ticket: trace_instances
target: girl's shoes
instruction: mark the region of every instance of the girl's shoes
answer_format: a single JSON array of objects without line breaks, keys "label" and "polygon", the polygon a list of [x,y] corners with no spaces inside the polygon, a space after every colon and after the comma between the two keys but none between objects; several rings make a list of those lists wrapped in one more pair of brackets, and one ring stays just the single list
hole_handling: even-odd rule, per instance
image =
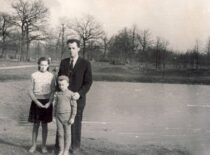
[{"label": "girl's shoes", "polygon": [[32,146],[29,150],[30,153],[34,153],[36,150],[36,146]]},{"label": "girl's shoes", "polygon": [[48,153],[47,148],[46,147],[42,147],[41,150],[42,153],[44,154]]},{"label": "girl's shoes", "polygon": [[[36,146],[32,146],[29,150],[30,153],[34,153],[36,150]],[[47,148],[46,147],[42,147],[41,150],[42,153],[44,154],[48,153]]]},{"label": "girl's shoes", "polygon": [[63,155],[69,155],[69,151],[65,151],[64,150]]}]

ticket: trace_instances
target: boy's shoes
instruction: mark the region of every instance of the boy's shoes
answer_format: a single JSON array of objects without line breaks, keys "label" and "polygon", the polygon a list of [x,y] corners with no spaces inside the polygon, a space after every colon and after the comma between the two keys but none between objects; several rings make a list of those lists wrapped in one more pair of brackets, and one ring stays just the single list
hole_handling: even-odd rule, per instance
[{"label": "boy's shoes", "polygon": [[69,155],[69,151],[65,151],[64,150],[63,155]]},{"label": "boy's shoes", "polygon": [[42,153],[44,154],[48,153],[48,151],[46,147],[42,147],[41,150]]},{"label": "boy's shoes", "polygon": [[36,150],[36,146],[32,146],[29,150],[30,153],[34,153]]},{"label": "boy's shoes", "polygon": [[58,154],[59,155],[63,155],[63,151],[59,151]]},{"label": "boy's shoes", "polygon": [[74,148],[76,149],[72,149],[71,148],[70,153],[76,155],[80,155],[81,151],[80,153],[80,148]]}]

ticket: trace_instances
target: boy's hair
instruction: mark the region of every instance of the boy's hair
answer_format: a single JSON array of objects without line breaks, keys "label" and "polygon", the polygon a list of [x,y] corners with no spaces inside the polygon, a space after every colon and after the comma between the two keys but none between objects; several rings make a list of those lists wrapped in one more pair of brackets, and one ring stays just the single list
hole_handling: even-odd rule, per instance
[{"label": "boy's hair", "polygon": [[80,49],[80,41],[77,39],[68,39],[67,41],[67,45],[70,43],[74,43],[75,42]]},{"label": "boy's hair", "polygon": [[[44,57],[40,57],[38,60],[37,64],[38,64],[38,70],[40,70],[40,66],[39,65],[40,65],[42,61],[47,61],[48,63],[49,64],[50,64],[50,60],[48,58]],[[49,72],[49,67],[47,69]]]},{"label": "boy's hair", "polygon": [[60,81],[64,81],[64,80],[68,82],[69,84],[69,78],[67,76],[63,75],[62,75],[58,77],[58,83]]}]

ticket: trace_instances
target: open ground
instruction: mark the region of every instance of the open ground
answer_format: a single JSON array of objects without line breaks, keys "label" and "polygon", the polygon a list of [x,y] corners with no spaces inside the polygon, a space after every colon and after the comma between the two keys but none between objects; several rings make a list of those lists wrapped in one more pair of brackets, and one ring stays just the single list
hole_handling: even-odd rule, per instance
[{"label": "open ground", "polygon": [[[202,85],[161,84],[118,82],[110,82],[94,81],[93,85],[88,95],[88,99],[84,115],[83,123],[82,154],[87,155],[155,155],[208,155],[210,151],[208,147],[210,140],[210,127],[208,124],[209,121],[207,117],[209,112],[208,97],[209,87]],[[31,143],[31,135],[32,125],[27,122],[28,112],[30,104],[30,100],[27,94],[31,73],[36,70],[36,67],[21,68],[19,69],[4,69],[0,70],[1,77],[0,88],[0,149],[0,154],[5,155],[12,154],[17,154],[26,155]],[[49,137],[48,142],[49,154],[53,154],[53,149],[55,134],[55,122],[49,123]],[[104,67],[103,72],[96,73],[97,69],[93,70],[95,75],[111,74],[113,71]],[[125,68],[118,69],[119,72],[115,71],[117,77],[123,76],[123,71],[128,72]],[[35,154],[40,155],[40,149]],[[39,144],[41,139],[39,135]]]}]

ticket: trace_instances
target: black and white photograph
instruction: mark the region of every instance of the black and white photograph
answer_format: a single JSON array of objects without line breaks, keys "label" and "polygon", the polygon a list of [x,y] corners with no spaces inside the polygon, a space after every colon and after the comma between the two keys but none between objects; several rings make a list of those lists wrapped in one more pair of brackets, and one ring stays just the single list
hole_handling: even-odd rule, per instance
[{"label": "black and white photograph", "polygon": [[140,155],[210,155],[210,0],[204,0],[0,0],[0,155]]}]

